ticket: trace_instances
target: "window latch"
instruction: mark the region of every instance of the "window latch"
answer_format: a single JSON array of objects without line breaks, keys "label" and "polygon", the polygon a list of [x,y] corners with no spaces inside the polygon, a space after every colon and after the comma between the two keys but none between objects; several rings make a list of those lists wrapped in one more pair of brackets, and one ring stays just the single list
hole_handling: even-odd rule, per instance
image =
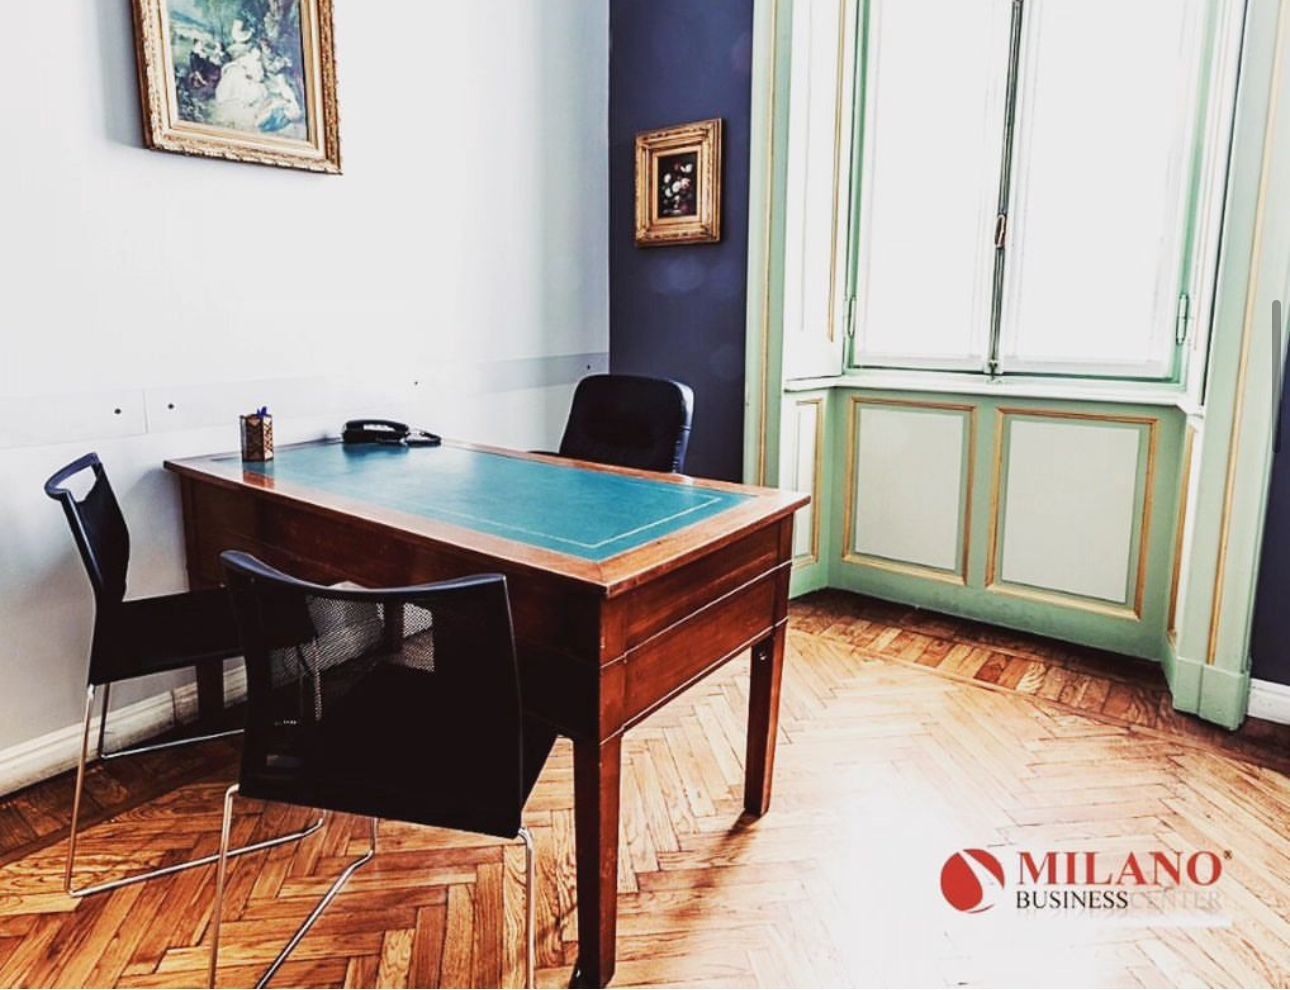
[{"label": "window latch", "polygon": [[1007,228],[1007,213],[1000,212],[997,216],[994,238],[994,245],[997,250],[1001,250],[1005,247]]},{"label": "window latch", "polygon": [[847,300],[845,334],[849,338],[854,338],[856,330],[855,325],[855,316],[856,298],[853,296]]},{"label": "window latch", "polygon": [[1187,341],[1190,319],[1190,298],[1188,293],[1184,292],[1179,296],[1175,330],[1175,341],[1177,345],[1182,345]]}]

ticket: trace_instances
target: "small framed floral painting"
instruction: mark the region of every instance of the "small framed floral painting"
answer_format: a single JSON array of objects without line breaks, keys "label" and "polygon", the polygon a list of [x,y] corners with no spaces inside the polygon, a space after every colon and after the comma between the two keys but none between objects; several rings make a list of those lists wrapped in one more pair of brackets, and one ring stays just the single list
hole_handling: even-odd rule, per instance
[{"label": "small framed floral painting", "polygon": [[135,33],[146,144],[154,149],[325,172],[340,172],[339,132],[331,0],[134,0]]},{"label": "small framed floral painting", "polygon": [[638,134],[636,138],[636,212],[635,241],[638,246],[715,242],[720,241],[722,122],[719,118]]}]

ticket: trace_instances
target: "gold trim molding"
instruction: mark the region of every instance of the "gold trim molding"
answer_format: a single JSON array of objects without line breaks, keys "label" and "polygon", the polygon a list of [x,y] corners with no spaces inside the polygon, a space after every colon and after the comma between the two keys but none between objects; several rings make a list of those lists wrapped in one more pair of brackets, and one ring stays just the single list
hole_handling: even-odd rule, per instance
[{"label": "gold trim molding", "polygon": [[1256,319],[1257,300],[1261,285],[1259,261],[1263,244],[1269,185],[1271,180],[1273,155],[1280,118],[1281,76],[1286,58],[1285,51],[1290,16],[1286,2],[1281,2],[1277,17],[1277,32],[1260,170],[1260,180],[1256,200],[1254,226],[1250,252],[1251,266],[1246,292],[1239,360],[1234,390],[1235,402],[1227,456],[1219,534],[1219,541],[1213,589],[1205,664],[1210,667],[1216,663],[1222,613],[1232,517],[1234,508],[1237,469],[1242,439],[1243,415],[1253,327]]},{"label": "gold trim molding", "polygon": [[[827,311],[827,339],[832,345],[837,339],[836,330],[838,292],[837,275],[838,243],[843,212],[839,202],[842,182],[844,102],[846,75],[846,57],[850,0],[837,0],[839,11],[838,38],[836,62],[834,138],[831,239],[828,286],[829,296]],[[848,153],[846,160],[851,161]]]},{"label": "gold trim molding", "polygon": [[[1146,587],[1149,570],[1149,546],[1155,494],[1159,427],[1160,420],[1154,417],[1080,412],[1016,407],[1001,407],[996,410],[994,442],[993,475],[990,506],[990,529],[985,578],[985,591],[1091,612],[1110,617],[1141,621],[1144,609]],[[999,575],[999,547],[1000,543],[1004,456],[1008,417],[1046,418],[1145,427],[1148,444],[1142,493],[1142,506],[1136,551],[1137,565],[1131,604],[1108,603],[1066,592],[1036,588],[1004,582]]]},{"label": "gold trim molding", "polygon": [[821,396],[805,399],[797,399],[793,402],[796,409],[812,405],[817,406],[813,455],[811,521],[812,532],[810,553],[793,557],[796,566],[808,566],[820,562],[821,524],[820,498],[824,488],[823,469],[824,464],[823,451],[825,440],[825,399]]},{"label": "gold trim molding", "polygon": [[765,159],[766,196],[763,213],[764,236],[764,263],[762,294],[760,399],[758,413],[757,484],[764,486],[767,482],[767,457],[770,399],[770,371],[769,366],[771,335],[772,286],[774,267],[773,253],[775,244],[773,224],[776,189],[776,158],[775,154],[777,127],[776,101],[779,51],[778,37],[779,21],[779,0],[768,0],[770,7],[769,41],[768,96],[767,104],[768,120]]},{"label": "gold trim molding", "polygon": [[[976,453],[976,406],[962,403],[880,398],[851,395],[848,404],[845,471],[846,495],[844,501],[844,519],[842,553],[842,562],[877,568],[914,577],[926,578],[961,586],[966,586],[971,547],[973,494]],[[962,414],[967,438],[966,464],[961,483],[960,510],[961,551],[958,571],[949,571],[925,565],[857,552],[854,547],[854,524],[857,489],[856,466],[859,408],[863,405],[912,409],[918,411],[949,412]]]},{"label": "gold trim molding", "polygon": [[868,567],[916,578],[932,580],[958,587],[966,587],[966,577],[961,573],[943,570],[926,565],[917,564],[874,555],[851,552],[843,556],[843,562]]},{"label": "gold trim molding", "polygon": [[1194,443],[1197,432],[1195,426],[1187,425],[1182,463],[1183,471],[1181,481],[1173,555],[1170,590],[1166,627],[1167,635],[1172,643],[1176,643],[1179,596],[1182,570],[1182,557],[1190,498],[1190,491],[1193,469],[1193,459]]}]

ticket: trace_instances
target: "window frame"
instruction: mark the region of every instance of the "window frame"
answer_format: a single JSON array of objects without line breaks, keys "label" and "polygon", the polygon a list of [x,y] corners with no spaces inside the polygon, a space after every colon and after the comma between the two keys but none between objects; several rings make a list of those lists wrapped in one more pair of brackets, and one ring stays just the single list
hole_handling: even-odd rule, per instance
[{"label": "window frame", "polygon": [[[858,327],[860,271],[866,246],[863,210],[869,161],[866,156],[869,92],[870,16],[874,0],[859,0],[853,73],[852,139],[847,224],[847,262],[841,275],[846,303],[843,375],[877,373],[891,380],[907,373],[913,383],[939,375],[959,381],[978,379],[983,383],[1016,382],[1038,387],[1050,382],[1056,389],[1088,383],[1127,394],[1144,389],[1156,394],[1166,387],[1199,403],[1207,362],[1237,88],[1241,47],[1249,0],[1212,0],[1205,12],[1195,98],[1190,109],[1178,115],[1188,120],[1187,143],[1191,149],[1182,183],[1185,193],[1177,236],[1179,275],[1174,341],[1162,375],[1133,374],[1140,368],[1090,360],[1085,368],[1068,361],[1054,367],[1033,366],[1008,368],[1001,365],[1003,307],[1006,303],[1006,245],[997,254],[986,360],[922,359],[870,360],[861,353],[862,328]],[[1013,143],[1026,1],[1015,0],[1006,107],[1000,189],[1001,214],[1012,208],[1011,180],[1017,163]]]},{"label": "window frame", "polygon": [[[913,354],[881,353],[859,365],[854,361],[861,341],[854,330],[865,314],[867,300],[862,296],[873,240],[870,225],[860,219],[872,210],[873,184],[863,180],[875,170],[875,148],[866,129],[877,109],[878,88],[869,76],[878,59],[871,56],[871,39],[881,4],[897,6],[909,0],[862,0],[858,18],[859,52],[852,89],[855,94],[853,169],[853,207],[851,219],[848,266],[850,277],[844,294],[848,304],[846,366],[927,372],[980,373],[987,371],[989,358],[989,336],[977,340],[970,355],[955,358],[918,356]],[[982,215],[977,234],[984,237],[978,257],[983,267],[976,273],[974,281],[982,291],[983,311],[968,314],[987,328],[993,319],[992,249],[987,241],[995,225],[996,192],[984,190],[981,196]],[[1005,102],[1010,83],[1004,65],[995,67],[987,97]],[[1001,21],[1016,17],[1007,10],[1012,0],[996,0]],[[996,186],[1002,179],[1002,165],[997,159],[990,164]],[[999,121],[999,147],[1007,147],[1005,122]],[[1005,59],[1008,53],[1006,45],[999,44]]]}]

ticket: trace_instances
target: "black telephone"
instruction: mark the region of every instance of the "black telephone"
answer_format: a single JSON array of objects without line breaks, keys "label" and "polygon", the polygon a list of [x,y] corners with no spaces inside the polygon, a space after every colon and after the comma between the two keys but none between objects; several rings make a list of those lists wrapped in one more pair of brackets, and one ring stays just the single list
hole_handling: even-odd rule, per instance
[{"label": "black telephone", "polygon": [[346,422],[342,435],[342,443],[347,444],[377,444],[414,446],[437,446],[442,442],[440,436],[418,429],[411,429],[404,423],[383,419],[357,419]]}]

